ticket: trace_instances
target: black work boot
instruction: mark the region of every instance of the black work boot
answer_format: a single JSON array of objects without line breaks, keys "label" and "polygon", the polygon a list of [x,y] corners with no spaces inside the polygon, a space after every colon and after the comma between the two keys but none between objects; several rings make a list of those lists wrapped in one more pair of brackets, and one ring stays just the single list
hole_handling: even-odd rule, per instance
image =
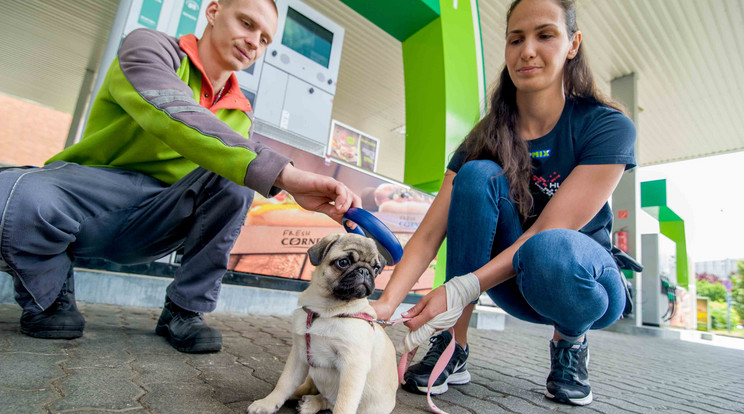
[{"label": "black work boot", "polygon": [[36,313],[24,310],[20,320],[20,327],[22,333],[33,337],[51,339],[72,339],[82,337],[85,323],[83,315],[77,310],[74,294],[74,285],[73,272],[71,269],[55,302],[42,312]]},{"label": "black work boot", "polygon": [[220,332],[206,324],[201,313],[189,311],[179,307],[166,296],[164,307],[156,327],[156,334],[165,337],[173,347],[182,352],[189,353],[207,353],[220,351],[222,347],[222,336]]}]

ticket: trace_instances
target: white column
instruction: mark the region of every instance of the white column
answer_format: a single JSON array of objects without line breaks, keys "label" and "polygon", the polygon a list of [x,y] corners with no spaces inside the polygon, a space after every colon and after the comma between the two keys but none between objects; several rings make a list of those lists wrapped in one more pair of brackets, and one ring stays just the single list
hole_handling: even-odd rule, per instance
[{"label": "white column", "polygon": [[[638,222],[637,215],[640,210],[640,185],[637,177],[636,168],[625,172],[612,197],[612,208],[614,216],[613,233],[622,230],[628,233],[628,254],[640,262],[640,234],[638,234]],[[612,98],[624,106],[627,114],[635,124],[637,132],[635,147],[635,158],[639,160],[639,141],[641,137],[638,121],[637,86],[637,76],[636,72],[611,80],[611,92]],[[635,273],[631,282],[634,288],[635,301],[634,306],[635,324],[641,327],[641,282],[639,273]]]}]

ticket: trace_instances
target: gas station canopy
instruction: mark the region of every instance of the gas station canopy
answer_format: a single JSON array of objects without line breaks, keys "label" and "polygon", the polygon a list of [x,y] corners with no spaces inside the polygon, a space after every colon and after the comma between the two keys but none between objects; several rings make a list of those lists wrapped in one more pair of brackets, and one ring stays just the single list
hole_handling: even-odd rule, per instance
[{"label": "gas station canopy", "polygon": [[[578,0],[578,16],[586,50],[600,89],[608,93],[611,80],[634,72],[638,75],[639,133],[639,165],[650,165],[744,150],[744,88],[740,72],[744,62],[744,4],[740,0]],[[73,113],[86,70],[96,71],[118,6],[118,0],[30,1],[4,2],[0,22],[3,41],[0,45],[0,93],[31,100],[67,113]],[[398,133],[405,122],[403,62],[400,40],[387,33],[348,6],[353,0],[304,0],[311,6],[346,28],[344,48],[332,118],[366,130],[379,137],[384,145],[402,145],[403,136]],[[486,83],[490,86],[503,66],[504,20],[509,1],[479,1]],[[431,5],[433,0],[418,0],[424,5]]]}]

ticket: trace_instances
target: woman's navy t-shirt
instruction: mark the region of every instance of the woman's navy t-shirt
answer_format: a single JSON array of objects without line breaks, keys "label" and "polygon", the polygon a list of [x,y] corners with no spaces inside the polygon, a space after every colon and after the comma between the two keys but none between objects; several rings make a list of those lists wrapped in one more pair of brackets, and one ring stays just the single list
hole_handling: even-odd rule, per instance
[{"label": "woman's navy t-shirt", "polygon": [[[533,215],[522,224],[525,230],[531,226],[565,179],[577,165],[600,164],[626,164],[626,170],[636,166],[634,151],[636,132],[633,122],[619,111],[598,104],[581,102],[571,99],[567,99],[559,121],[551,131],[544,136],[527,142],[531,157],[533,168],[530,190],[534,201]],[[605,203],[596,216],[580,230],[594,239],[609,251],[611,247],[610,235],[613,217],[609,203]],[[460,170],[466,155],[461,144],[446,167],[456,173]]]}]

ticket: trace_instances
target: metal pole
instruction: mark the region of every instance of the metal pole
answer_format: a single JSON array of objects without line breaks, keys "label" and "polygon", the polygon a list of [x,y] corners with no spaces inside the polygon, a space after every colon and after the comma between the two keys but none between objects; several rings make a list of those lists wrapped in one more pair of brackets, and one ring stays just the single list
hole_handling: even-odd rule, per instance
[{"label": "metal pole", "polygon": [[82,119],[90,98],[93,82],[95,78],[95,73],[92,69],[88,68],[83,79],[79,93],[77,102],[67,139],[66,138],[65,148],[69,147],[78,141],[81,134]]},{"label": "metal pole", "polygon": [[727,330],[730,334],[731,330],[731,302],[732,300],[731,295],[731,291],[727,291],[726,297],[727,303]]}]

